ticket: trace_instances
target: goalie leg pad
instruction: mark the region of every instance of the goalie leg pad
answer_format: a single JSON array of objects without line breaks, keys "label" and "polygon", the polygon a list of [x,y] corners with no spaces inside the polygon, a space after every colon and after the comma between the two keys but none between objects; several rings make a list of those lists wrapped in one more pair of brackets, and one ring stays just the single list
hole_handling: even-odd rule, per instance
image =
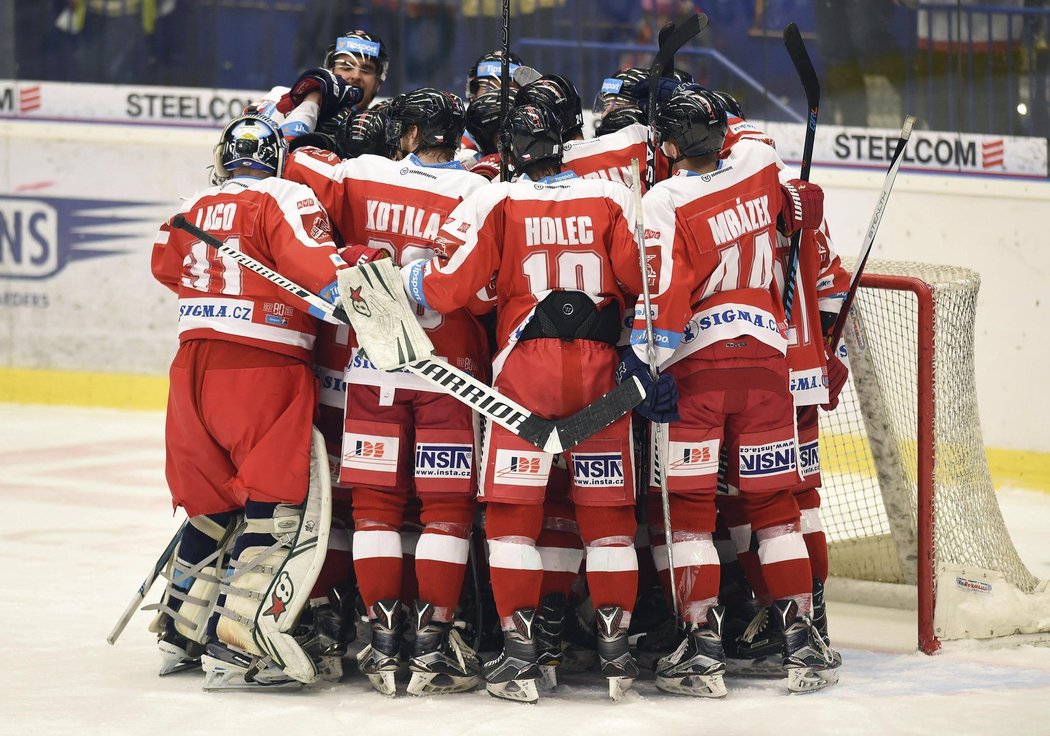
[{"label": "goalie leg pad", "polygon": [[227,596],[225,605],[215,607],[221,615],[216,632],[221,641],[257,657],[267,657],[290,677],[307,685],[318,678],[317,670],[311,658],[293,637],[292,633],[320,572],[327,549],[331,518],[331,483],[324,441],[320,433],[314,428],[310,469],[310,486],[303,505],[249,503],[246,512],[247,528],[235,547],[235,559],[231,563],[232,574],[223,581],[220,590]]},{"label": "goalie leg pad", "polygon": [[360,344],[373,364],[381,370],[392,370],[431,357],[434,353],[433,345],[415,316],[415,310],[408,301],[398,270],[388,258],[338,271],[341,304],[353,326]]}]

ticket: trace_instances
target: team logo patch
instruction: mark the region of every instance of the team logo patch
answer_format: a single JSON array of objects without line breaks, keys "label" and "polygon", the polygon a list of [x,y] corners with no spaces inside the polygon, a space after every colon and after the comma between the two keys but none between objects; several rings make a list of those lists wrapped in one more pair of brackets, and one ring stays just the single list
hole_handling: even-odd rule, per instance
[{"label": "team logo patch", "polygon": [[275,622],[279,620],[286,610],[294,595],[295,589],[293,582],[287,572],[282,572],[271,592],[270,607],[261,615],[268,616],[272,616]]},{"label": "team logo patch", "polygon": [[615,487],[622,486],[624,482],[624,473],[623,458],[619,452],[609,452],[605,453],[570,453],[574,482],[577,487]]},{"label": "team logo patch", "polygon": [[343,467],[382,472],[396,473],[399,447],[399,437],[366,435],[353,433],[344,433],[342,461]]},{"label": "team logo patch", "polygon": [[494,476],[495,482],[509,485],[530,486],[545,486],[551,465],[551,456],[541,452],[537,452],[499,449],[496,454]]},{"label": "team logo patch", "polygon": [[741,477],[759,477],[775,475],[794,471],[796,466],[796,450],[794,440],[786,440],[760,445],[741,445],[739,473]]},{"label": "team logo patch", "polygon": [[365,317],[371,317],[371,311],[366,299],[361,296],[362,287],[355,288],[352,288],[349,295],[354,310]]},{"label": "team logo patch", "polygon": [[470,478],[471,472],[473,447],[468,444],[457,444],[417,443],[415,451],[415,478]]},{"label": "team logo patch", "polygon": [[700,442],[687,442],[669,441],[668,446],[668,454],[667,458],[668,476],[697,476],[715,474],[718,470],[718,464],[720,440],[714,439]]}]

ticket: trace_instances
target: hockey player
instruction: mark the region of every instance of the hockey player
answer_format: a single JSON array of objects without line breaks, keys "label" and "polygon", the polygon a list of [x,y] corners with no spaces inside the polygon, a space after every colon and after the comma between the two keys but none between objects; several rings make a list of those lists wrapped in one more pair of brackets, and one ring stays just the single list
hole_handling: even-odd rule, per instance
[{"label": "hockey player", "polygon": [[466,112],[466,129],[470,136],[477,151],[477,158],[465,165],[472,172],[493,180],[499,176],[501,159],[499,151],[499,132],[501,123],[500,112],[500,94],[497,90],[478,95],[468,106]]},{"label": "hockey player", "polygon": [[[166,430],[167,478],[175,506],[183,507],[190,518],[177,558],[196,566],[191,579],[174,583],[188,592],[178,610],[162,608],[186,637],[206,646],[206,688],[245,684],[250,669],[257,684],[310,683],[318,677],[313,659],[291,635],[321,566],[328,536],[330,485],[323,445],[311,426],[318,390],[309,363],[316,325],[305,304],[168,222],[161,227],[152,252],[153,276],[179,296],[179,348],[171,367]],[[206,189],[179,210],[188,221],[329,299],[334,296],[336,269],[346,265],[337,254],[328,217],[308,188],[281,179],[286,147],[277,124],[260,116],[242,116],[225,126],[216,149],[216,167],[230,174],[222,186]],[[206,570],[221,567],[220,528],[243,511],[244,528],[232,544],[230,575],[218,579]],[[169,585],[164,602],[178,598]],[[217,615],[204,627],[214,604]]]},{"label": "hockey player", "polygon": [[635,124],[646,125],[647,121],[640,109],[633,107],[621,107],[607,114],[595,127],[596,136],[600,137],[611,134]]},{"label": "hockey player", "polygon": [[[469,103],[484,93],[500,89],[501,85],[502,63],[503,55],[501,50],[483,53],[474,63],[468,72],[464,99]],[[512,52],[508,55],[509,65],[509,71],[512,76],[524,63],[520,56]],[[518,85],[512,81],[511,88],[512,95],[518,89]]]},{"label": "hockey player", "polygon": [[375,34],[362,30],[356,29],[347,31],[327,48],[323,66],[345,81],[348,85],[361,88],[362,96],[355,106],[357,111],[367,110],[372,104],[386,78],[389,67],[389,52],[383,40]]},{"label": "hockey player", "polygon": [[[521,176],[516,182],[495,184],[471,195],[449,216],[437,241],[439,256],[402,268],[408,294],[418,305],[444,313],[462,308],[477,290],[494,280],[498,306],[498,353],[494,361],[495,386],[506,395],[548,418],[567,416],[611,389],[625,293],[640,290],[637,246],[632,232],[633,204],[627,189],[608,182],[583,180],[561,170],[561,128],[550,109],[527,105],[514,108],[508,122],[512,163]],[[492,587],[505,638],[504,652],[482,667],[488,690],[497,697],[524,702],[536,702],[537,654],[536,610],[539,603],[543,565],[535,544],[543,522],[543,501],[552,458],[498,425],[490,425],[485,439],[482,496],[487,503],[486,522]],[[614,698],[639,672],[628,648],[627,629],[636,591],[637,561],[634,549],[633,472],[627,416],[564,454],[571,472],[571,491],[579,532],[586,546],[588,583],[596,609],[600,660]]]},{"label": "hockey player", "polygon": [[[478,681],[478,662],[452,623],[463,582],[474,512],[474,418],[468,407],[407,372],[380,372],[357,347],[353,348],[346,376],[346,412],[340,481],[353,487],[354,561],[360,591],[371,623],[372,643],[359,655],[359,667],[379,691],[393,696],[406,625],[401,595],[403,551],[399,532],[410,491],[421,499],[423,531],[415,550],[419,600],[407,601],[416,638],[409,665],[413,673],[408,692],[417,695],[470,690]],[[405,157],[398,163],[368,154],[345,162],[330,153],[311,148],[298,149],[289,159],[287,177],[309,185],[328,209],[345,240],[388,252],[398,264],[430,256],[442,222],[464,197],[489,183],[452,160],[464,128],[464,110],[458,97],[429,87],[396,97],[388,109],[390,142]],[[442,358],[475,375],[485,377],[488,359],[484,336],[476,319],[464,309],[443,314],[420,309],[417,316]]]},{"label": "hockey player", "polygon": [[595,98],[592,110],[599,122],[612,112],[619,109],[637,106],[631,92],[636,84],[647,78],[649,72],[637,66],[619,71],[604,80],[600,89]]},{"label": "hockey player", "polygon": [[[790,489],[797,479],[794,409],[788,382],[786,327],[780,298],[772,279],[776,232],[816,227],[822,219],[822,191],[814,185],[794,180],[782,186],[778,178],[781,165],[773,149],[754,141],[740,141],[725,160],[720,158],[726,132],[726,113],[720,102],[704,89],[677,89],[658,110],[656,123],[662,146],[674,168],[674,175],[644,197],[646,244],[660,247],[659,282],[652,305],[656,360],[678,382],[680,419],[670,422],[667,447],[659,449],[666,461],[675,567],[670,571],[687,635],[678,648],[657,663],[657,688],[669,692],[704,697],[724,697],[725,657],[721,641],[724,610],[718,603],[719,565],[712,537],[715,527],[715,493],[720,445],[739,446],[739,488],[758,540],[763,576],[774,599],[774,621],[785,635],[784,661],[791,690],[815,689],[829,682],[822,678],[830,666],[813,644],[811,577],[808,555],[799,526],[799,512]],[[636,317],[633,351],[624,355],[624,376],[647,373],[646,355],[649,349],[641,317]]]},{"label": "hockey player", "polygon": [[[558,75],[546,75],[540,79],[522,88],[516,97],[516,104],[546,105],[555,111],[562,125],[565,143],[564,167],[582,178],[608,179],[631,187],[631,159],[638,158],[641,163],[642,181],[645,183],[647,126],[641,125],[628,126],[613,134],[591,139],[584,139],[582,106],[576,89],[570,81]],[[666,178],[669,168],[665,158],[657,150],[656,165],[656,181]]]}]

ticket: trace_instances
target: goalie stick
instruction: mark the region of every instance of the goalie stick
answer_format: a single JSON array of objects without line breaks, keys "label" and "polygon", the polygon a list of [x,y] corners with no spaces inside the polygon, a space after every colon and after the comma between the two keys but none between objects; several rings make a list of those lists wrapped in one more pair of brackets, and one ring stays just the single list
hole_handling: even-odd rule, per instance
[{"label": "goalie stick", "polygon": [[907,115],[901,132],[865,237],[854,267],[846,297],[834,324],[828,345],[837,346],[844,330],[847,317],[854,302],[859,285],[859,281],[874,244],[875,237],[887,204],[896,175],[903,160],[903,156],[909,139],[915,119]]},{"label": "goalie stick", "polygon": [[[405,369],[419,376],[545,452],[559,453],[578,444],[632,409],[644,398],[645,392],[638,378],[622,383],[574,415],[557,420],[549,420],[538,416],[472,376],[444,361],[427,358],[405,365]],[[350,320],[340,305],[334,305],[244,253],[228,245],[191,223],[180,214],[173,218],[171,225],[187,232],[253,272],[265,278],[303,300],[309,305],[309,313],[318,318],[328,317],[349,326]]]},{"label": "goalie stick", "polygon": [[685,43],[696,36],[707,27],[708,19],[705,14],[695,14],[676,26],[666,37],[661,39],[660,47],[654,57],[649,69],[649,101],[648,120],[649,130],[647,136],[646,159],[646,191],[650,190],[655,185],[655,125],[657,88],[656,79],[662,76],[677,52]]},{"label": "goalie stick", "polygon": [[[819,108],[820,94],[819,82],[797,25],[792,22],[783,32],[785,46],[803,86],[807,100],[808,116],[800,174],[801,181],[809,181]],[[784,307],[785,319],[789,321],[792,313],[795,296],[795,280],[798,267],[801,229],[792,234],[785,280]]]},{"label": "goalie stick", "polygon": [[150,589],[163,570],[174,553],[184,529],[188,522],[188,518],[180,526],[138,589],[107,638],[109,644],[113,646],[134,614],[145,598]]},{"label": "goalie stick", "polygon": [[[636,157],[631,160],[632,186],[635,202],[635,236],[638,241],[642,283],[642,292],[647,352],[650,374],[654,381],[659,377],[657,366],[653,328],[648,260],[645,248],[639,161]],[[653,422],[655,439],[653,453],[654,466],[660,488],[666,553],[668,565],[672,603],[677,627],[679,614],[677,590],[675,583],[668,486],[662,462],[662,437],[666,427],[663,423]]]}]

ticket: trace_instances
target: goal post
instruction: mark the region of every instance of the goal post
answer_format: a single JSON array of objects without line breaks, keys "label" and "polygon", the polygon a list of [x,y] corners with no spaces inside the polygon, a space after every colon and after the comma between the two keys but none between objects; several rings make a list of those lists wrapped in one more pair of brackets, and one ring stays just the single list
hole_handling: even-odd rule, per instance
[{"label": "goal post", "polygon": [[988,468],[978,414],[974,362],[974,333],[979,274],[966,268],[874,260],[868,264],[845,333],[851,376],[835,412],[821,414],[822,518],[829,545],[829,598],[918,609],[918,649],[933,654],[942,640],[983,638],[1050,631],[1050,589],[1027,570],[1017,553],[1002,518]]}]

